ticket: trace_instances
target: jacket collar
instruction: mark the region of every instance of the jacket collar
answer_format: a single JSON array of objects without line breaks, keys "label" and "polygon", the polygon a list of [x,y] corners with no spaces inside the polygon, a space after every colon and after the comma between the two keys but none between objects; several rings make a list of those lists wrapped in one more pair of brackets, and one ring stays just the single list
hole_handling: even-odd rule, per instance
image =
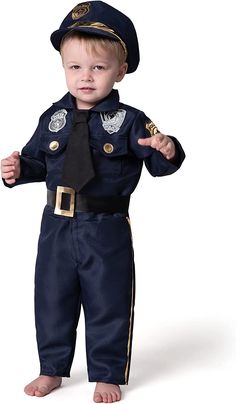
[{"label": "jacket collar", "polygon": [[[106,98],[102,100],[89,111],[99,112],[103,112],[117,110],[119,109],[119,95],[118,90],[113,89],[109,95]],[[75,99],[69,92],[58,101],[52,104],[56,106],[56,107],[70,109],[75,109],[76,106]]]}]

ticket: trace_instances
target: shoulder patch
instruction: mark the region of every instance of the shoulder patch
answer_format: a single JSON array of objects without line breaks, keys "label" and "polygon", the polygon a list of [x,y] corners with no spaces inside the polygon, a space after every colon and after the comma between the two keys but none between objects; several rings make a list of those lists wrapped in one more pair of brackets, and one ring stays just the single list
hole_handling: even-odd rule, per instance
[{"label": "shoulder patch", "polygon": [[146,123],[145,127],[149,132],[151,137],[152,136],[153,136],[160,132],[156,126],[152,121],[148,121],[150,122]]}]

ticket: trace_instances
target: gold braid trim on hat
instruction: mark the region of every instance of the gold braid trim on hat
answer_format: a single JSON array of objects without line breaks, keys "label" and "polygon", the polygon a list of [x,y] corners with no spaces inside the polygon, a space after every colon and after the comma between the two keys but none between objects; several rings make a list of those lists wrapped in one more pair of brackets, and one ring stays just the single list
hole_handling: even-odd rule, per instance
[{"label": "gold braid trim on hat", "polygon": [[67,27],[70,29],[72,29],[78,27],[82,27],[93,28],[105,31],[106,32],[108,32],[115,36],[119,41],[123,48],[126,56],[127,58],[128,53],[126,45],[122,39],[115,33],[115,31],[104,24],[99,22],[75,22],[75,23]]}]

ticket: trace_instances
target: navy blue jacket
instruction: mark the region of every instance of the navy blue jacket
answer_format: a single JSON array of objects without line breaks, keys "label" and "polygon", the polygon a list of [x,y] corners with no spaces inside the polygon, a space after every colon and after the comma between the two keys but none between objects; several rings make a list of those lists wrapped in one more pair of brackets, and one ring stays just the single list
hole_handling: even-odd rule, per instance
[{"label": "navy blue jacket", "polygon": [[[169,161],[158,151],[148,146],[142,146],[137,143],[139,138],[150,137],[150,132],[146,126],[151,121],[143,112],[132,107],[119,102],[119,95],[117,89],[113,91],[103,100],[90,110],[89,124],[90,134],[90,143],[96,176],[81,190],[81,194],[99,196],[122,195],[130,195],[135,189],[140,178],[143,162],[152,176],[162,176],[174,173],[181,165],[185,157],[184,152],[178,140],[172,137],[176,147],[176,155],[173,161]],[[68,92],[62,99],[55,103],[40,116],[38,127],[32,137],[23,149],[21,155],[21,177],[12,185],[6,185],[10,187],[25,183],[45,181],[48,189],[55,190],[58,185],[67,186],[62,180],[62,170],[66,147],[72,128],[73,111],[76,107],[75,98]],[[52,118],[59,115],[62,110],[63,126],[60,120],[59,125],[53,131]],[[105,143],[110,145],[109,154],[104,147]],[[57,142],[55,148],[52,147],[52,142]]]}]

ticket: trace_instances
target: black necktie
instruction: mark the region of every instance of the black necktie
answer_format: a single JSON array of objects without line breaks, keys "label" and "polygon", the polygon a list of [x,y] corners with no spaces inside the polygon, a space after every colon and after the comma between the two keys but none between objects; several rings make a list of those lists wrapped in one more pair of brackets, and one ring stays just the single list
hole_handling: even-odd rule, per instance
[{"label": "black necktie", "polygon": [[62,178],[65,183],[76,191],[78,192],[95,176],[90,149],[89,142],[89,130],[87,122],[88,118],[88,110],[74,110],[73,124],[72,133],[70,134],[66,151],[65,156]]}]

